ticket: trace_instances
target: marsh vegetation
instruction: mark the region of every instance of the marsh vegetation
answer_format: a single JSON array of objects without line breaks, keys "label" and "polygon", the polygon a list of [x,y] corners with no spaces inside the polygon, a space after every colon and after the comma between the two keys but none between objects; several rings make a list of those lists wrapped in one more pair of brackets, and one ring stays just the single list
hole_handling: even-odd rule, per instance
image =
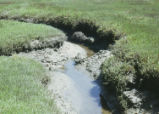
[{"label": "marsh vegetation", "polygon": [[[18,0],[0,0],[0,55],[11,55],[18,51],[23,51],[24,44],[28,43],[34,40],[42,40],[62,35],[64,33],[47,25],[49,25],[57,27],[61,29],[69,35],[71,35],[76,31],[82,31],[86,36],[95,38],[95,43],[92,44],[97,46],[97,45],[102,43],[108,49],[112,51],[113,57],[114,58],[106,59],[101,67],[102,73],[102,82],[104,86],[111,88],[117,97],[120,105],[124,111],[125,110],[133,105],[124,97],[122,93],[127,90],[136,89],[142,91],[144,90],[152,92],[156,95],[158,94],[159,68],[159,19],[159,0],[83,0]],[[2,88],[0,109],[1,113],[11,113],[13,109],[17,111],[17,113],[22,113],[26,110],[30,110],[30,113],[39,113],[53,111],[58,112],[56,108],[53,109],[49,107],[55,105],[45,100],[38,104],[33,106],[34,105],[27,105],[31,103],[33,104],[38,103],[36,100],[41,99],[45,99],[45,95],[46,91],[41,91],[44,89],[39,81],[34,82],[33,80],[40,80],[46,74],[42,72],[42,66],[38,63],[27,59],[14,56],[12,57],[2,56],[0,59],[0,76],[1,80],[0,88]],[[35,95],[40,96],[35,100],[32,101],[32,97],[27,97],[28,104],[24,103],[24,97],[18,100],[27,90],[27,96],[33,96],[34,99]],[[31,84],[35,89],[39,89],[41,93],[31,88],[27,89]],[[25,83],[23,89],[18,88],[20,83]],[[134,80],[130,83],[130,76]],[[148,107],[147,110],[150,110],[154,108]],[[14,20],[23,21],[25,22],[18,22]],[[14,87],[12,84],[12,80],[15,85]],[[6,102],[2,100],[6,98]],[[30,22],[32,23],[24,23],[26,22]],[[8,98],[12,98],[9,101]],[[32,24],[37,23],[39,24]]]}]

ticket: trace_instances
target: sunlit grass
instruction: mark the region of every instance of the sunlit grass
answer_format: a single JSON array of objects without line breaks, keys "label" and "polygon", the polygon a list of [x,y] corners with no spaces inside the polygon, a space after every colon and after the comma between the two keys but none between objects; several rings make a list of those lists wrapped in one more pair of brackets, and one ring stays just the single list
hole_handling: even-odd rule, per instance
[{"label": "sunlit grass", "polygon": [[3,114],[45,114],[50,114],[55,113],[55,114],[59,113],[54,103],[53,99],[50,98],[48,93],[46,89],[41,83],[41,80],[46,77],[46,75],[45,71],[42,66],[38,63],[31,60],[15,56],[11,57],[0,57],[0,107],[0,113]]},{"label": "sunlit grass", "polygon": [[[158,32],[159,30],[158,25],[159,27],[159,2],[156,0],[100,0],[46,0],[26,0],[28,1],[22,0],[7,0],[9,1],[0,0],[3,4],[0,4],[2,6],[4,6],[0,8],[1,15],[16,16],[38,17],[42,17],[49,18],[58,16],[63,15],[71,17],[84,18],[95,21],[100,25],[103,26],[108,29],[116,29],[116,31],[123,33],[127,35],[128,42],[129,43],[125,44],[127,49],[128,48],[133,52],[137,52],[144,56],[144,55],[150,57],[152,62],[153,61],[159,61],[158,54],[159,56],[159,48],[158,44],[159,42],[158,38],[159,34]],[[6,2],[6,4],[3,3]]]},{"label": "sunlit grass", "polygon": [[14,21],[0,20],[0,48],[3,52],[12,50],[14,48],[22,45],[33,40],[37,39],[41,40],[45,38],[49,38],[57,36],[63,35],[63,32],[59,31],[59,30],[52,27],[40,24],[36,25],[37,24],[26,23]]},{"label": "sunlit grass", "polygon": [[[53,100],[48,96],[50,96],[47,91],[43,86],[41,83],[42,78],[45,78],[46,76],[45,70],[43,69],[42,65],[31,60],[15,56],[13,57],[0,57],[0,109],[0,113],[3,114],[46,114],[59,113]],[[64,33],[59,30],[52,27],[40,24],[36,25],[37,24],[25,23],[21,22],[4,20],[0,20],[0,52],[6,52],[6,53],[14,48],[15,48],[33,40],[37,39],[41,40],[45,38],[49,38],[62,35]]]},{"label": "sunlit grass", "polygon": [[[46,19],[53,18],[59,16],[65,16],[71,18],[84,19],[88,19],[94,21],[102,28],[114,30],[125,35],[126,41],[121,40],[117,41],[115,45],[120,45],[116,47],[119,47],[130,50],[126,54],[130,55],[133,53],[137,53],[144,58],[147,58],[150,65],[154,65],[159,69],[159,0],[0,0],[0,16],[19,17],[27,17],[42,18]],[[4,49],[11,48],[13,44],[17,45],[20,43],[28,41],[40,37],[40,38],[51,37],[60,33],[47,26],[22,23],[8,21],[4,21],[0,21],[0,48]],[[38,68],[34,68],[31,64],[35,63],[30,62],[29,61],[30,65],[27,64],[28,60],[21,61],[21,60],[16,60],[16,64],[20,65],[19,61],[22,62],[23,66],[28,65],[27,69],[22,69],[15,65],[13,58],[8,58],[0,57],[0,72],[3,71],[0,76],[4,77],[3,74],[5,74],[7,78],[2,79],[2,86],[6,79],[8,84],[10,80],[10,84],[13,81],[8,79],[19,77],[20,68],[24,74],[30,71],[31,76],[33,76],[32,68],[37,70],[37,72],[40,72],[39,66],[35,66]],[[6,92],[8,89],[8,93],[2,92],[1,95],[0,110],[8,112],[13,110],[22,112],[21,111],[33,108],[35,109],[34,112],[39,112],[40,103],[35,101],[40,97],[33,101],[34,106],[26,104],[23,102],[16,102],[16,96],[14,92],[10,94],[12,88],[10,89],[11,84],[8,85],[4,84],[2,87],[6,88]],[[3,102],[1,99],[10,99]],[[44,111],[45,105],[44,108],[41,108],[42,112],[46,112]],[[19,93],[23,91],[21,89],[16,91],[20,92]],[[13,86],[15,89],[20,86]],[[16,69],[17,73],[12,71]],[[12,99],[10,95],[14,96]],[[13,69],[10,71],[7,69]],[[111,64],[114,66],[114,63]],[[36,104],[37,106],[37,111],[36,108]],[[5,66],[3,65],[5,62]],[[28,87],[29,85],[25,86]]]}]

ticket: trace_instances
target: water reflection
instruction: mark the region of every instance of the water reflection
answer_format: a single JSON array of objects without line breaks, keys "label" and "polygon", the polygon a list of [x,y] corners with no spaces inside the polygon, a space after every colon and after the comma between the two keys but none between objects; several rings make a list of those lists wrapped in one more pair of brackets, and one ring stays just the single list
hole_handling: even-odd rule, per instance
[{"label": "water reflection", "polygon": [[65,66],[66,70],[65,69],[65,74],[69,76],[73,82],[73,85],[76,90],[71,92],[71,91],[66,94],[71,101],[75,109],[77,109],[79,112],[79,114],[99,114],[103,113],[101,111],[100,94],[100,88],[96,82],[94,81],[88,76],[80,72],[75,68],[74,63],[73,61],[69,61]]}]

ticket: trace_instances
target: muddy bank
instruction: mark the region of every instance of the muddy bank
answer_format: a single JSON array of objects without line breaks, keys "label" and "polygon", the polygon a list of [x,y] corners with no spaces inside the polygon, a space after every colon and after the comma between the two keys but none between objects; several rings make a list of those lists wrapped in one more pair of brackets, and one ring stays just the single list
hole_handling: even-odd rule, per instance
[{"label": "muddy bank", "polygon": [[[87,51],[82,47],[76,44],[66,41],[68,39],[65,37],[61,38],[60,37],[56,38],[53,38],[42,42],[49,42],[47,43],[41,43],[41,41],[36,40],[30,43],[32,47],[32,50],[23,52],[21,52],[17,55],[27,57],[35,60],[41,63],[45,67],[48,72],[49,77],[50,81],[47,85],[47,87],[60,110],[64,113],[74,114],[79,113],[81,109],[79,107],[86,104],[82,102],[81,103],[82,99],[80,99],[81,95],[81,92],[76,88],[74,83],[72,79],[65,72],[65,65],[69,60],[73,60],[76,62],[74,67],[76,67],[76,69],[80,70],[81,73],[86,74],[86,77],[92,78],[92,82],[94,80],[98,80],[100,77],[100,67],[104,60],[111,57],[112,55],[110,51],[106,50],[100,50],[99,52],[95,53],[91,56],[87,56],[91,50],[88,49]],[[98,102],[100,94],[106,97],[103,98],[107,101],[107,104],[111,110],[112,111],[116,113],[117,112],[118,112],[117,106],[115,106],[117,103],[116,99],[110,94],[109,93],[105,94],[103,91],[100,93],[98,93]],[[101,107],[102,106],[96,106],[97,109],[97,107],[101,109]],[[88,85],[93,88],[92,84]],[[44,44],[48,44],[47,46],[43,46]],[[70,97],[66,97],[66,92],[68,96]],[[74,78],[78,80],[78,77]],[[69,98],[74,98],[74,100],[73,100]],[[134,109],[132,111],[134,114]],[[98,113],[100,114],[101,110]],[[86,96],[82,98],[84,98],[87,96],[85,95]],[[91,106],[93,103],[92,101]],[[85,114],[89,114],[89,111],[88,113]],[[73,74],[76,75],[78,74]],[[72,102],[74,101],[75,103]],[[91,109],[90,112],[92,111]]]},{"label": "muddy bank", "polygon": [[0,56],[4,55],[6,56],[10,56],[15,53],[25,52],[29,52],[33,50],[40,50],[46,48],[58,48],[64,43],[62,42],[68,40],[68,38],[63,32],[63,34],[53,37],[50,38],[40,39],[37,38],[37,40],[28,41],[15,45],[11,48],[6,51],[7,50],[0,49]]},{"label": "muddy bank", "polygon": [[[87,49],[87,51],[86,52],[86,47],[84,48],[76,44],[66,41],[66,38],[59,39],[54,38],[53,42],[47,44],[50,46],[46,46],[42,48],[43,49],[37,47],[42,47],[41,42],[36,40],[30,43],[30,44],[34,44],[32,50],[23,52],[21,52],[17,55],[27,57],[35,60],[41,63],[45,67],[48,72],[48,73],[50,80],[48,84],[47,85],[48,90],[51,91],[51,94],[57,105],[63,113],[75,114],[78,113],[83,113],[87,114],[95,112],[91,109],[96,109],[97,112],[94,114],[101,114],[100,93],[100,89],[95,89],[96,91],[92,90],[92,89],[96,83],[94,81],[95,78],[91,78],[96,74],[96,78],[98,74],[99,76],[100,68],[99,70],[101,63],[105,60],[103,59],[111,56],[110,51],[104,51],[104,50],[97,53],[92,56],[88,56],[90,52],[89,53],[90,50],[92,54],[92,50]],[[74,86],[79,82],[77,80],[75,85],[72,79],[73,78],[68,77],[67,72],[65,74],[65,65],[69,60],[73,60],[76,61],[76,68],[80,69],[83,74],[79,75],[80,73],[73,68],[77,74],[71,75],[73,76],[77,76],[77,77],[73,79],[80,79],[78,78],[82,76],[84,79],[80,84],[85,84],[82,82],[85,82],[86,86],[82,88],[87,90],[84,90],[78,89]],[[91,67],[92,65],[91,64],[87,65],[88,63],[92,63],[97,67]],[[83,105],[88,103],[88,107],[86,106],[80,109],[80,107],[85,106]],[[69,97],[66,97],[66,93],[69,94]],[[89,93],[89,91],[94,91],[93,93]],[[74,100],[70,100],[70,98],[74,98]],[[85,71],[86,75],[85,77],[84,73]],[[95,108],[93,108],[89,107],[91,106]],[[97,61],[95,62],[93,63],[93,61]],[[88,68],[90,68],[89,72]],[[73,71],[72,69],[69,71]],[[85,100],[82,99],[85,98]],[[79,76],[76,75],[78,74]],[[85,89],[88,88],[90,89]],[[93,101],[95,100],[96,102]]]},{"label": "muddy bank", "polygon": [[[40,50],[34,50],[30,52],[26,53],[23,52],[18,54],[20,56],[28,57],[37,61],[44,65],[44,66],[48,72],[48,74],[50,77],[50,81],[48,85],[48,90],[52,91],[51,92],[51,94],[57,105],[63,113],[76,114],[77,112],[73,107],[71,103],[71,102],[66,99],[65,98],[65,94],[63,94],[67,91],[71,91],[70,92],[74,90],[74,91],[77,90],[73,87],[71,79],[67,78],[69,77],[65,75],[67,74],[62,73],[63,68],[64,70],[64,65],[67,61],[76,57],[76,56],[80,56],[81,58],[81,59],[86,57],[87,55],[86,51],[78,45],[70,43],[66,41],[65,40],[59,48],[47,48]],[[60,70],[62,71],[59,71]]]},{"label": "muddy bank", "polygon": [[[30,23],[45,24],[55,27],[59,28],[59,29],[64,31],[69,38],[74,34],[74,32],[80,31],[91,38],[95,38],[94,41],[94,46],[91,47],[94,48],[98,48],[95,50],[99,51],[100,49],[104,49],[108,47],[109,44],[114,44],[115,42],[115,40],[122,38],[123,34],[117,32],[112,30],[108,30],[107,28],[103,28],[103,27],[99,25],[94,21],[89,20],[85,19],[71,18],[72,17],[62,16],[54,17],[50,18],[44,17],[38,18],[40,17],[26,17],[28,16],[22,17],[24,16],[11,17],[4,14],[5,15],[1,15],[0,18],[1,19],[17,20],[18,21]],[[86,45],[88,44],[84,42]]]},{"label": "muddy bank", "polygon": [[80,48],[76,45],[68,42],[67,41],[63,41],[65,42],[62,42],[60,47],[56,48],[58,47],[52,48],[46,48],[39,50],[34,50],[27,53],[24,53],[22,52],[18,54],[20,55],[34,59],[41,62],[45,67],[46,65],[47,69],[52,70],[56,70],[63,67],[66,61],[68,61],[68,60],[76,57],[77,56],[81,58],[81,59],[86,57],[87,55],[87,54],[84,49]]},{"label": "muddy bank", "polygon": [[96,80],[98,78],[99,78],[101,72],[100,67],[101,65],[105,60],[106,59],[112,56],[111,52],[107,50],[100,50],[100,51],[94,54],[94,55],[83,59],[75,58],[76,63],[76,67],[80,69],[85,71],[85,70],[89,72],[92,77]]},{"label": "muddy bank", "polygon": [[[91,56],[88,56],[89,51],[93,51],[91,50],[87,50],[80,46],[76,44],[66,41],[67,39],[62,37],[59,41],[59,38],[53,38],[53,40],[51,39],[48,41],[53,41],[48,43],[49,46],[46,46],[42,48],[38,48],[38,46],[42,47],[41,42],[36,40],[30,43],[34,47],[31,51],[21,52],[17,55],[27,57],[35,60],[41,63],[45,67],[48,72],[49,79],[50,79],[49,83],[47,83],[47,87],[56,103],[58,107],[61,111],[63,113],[76,114],[80,113],[80,106],[84,105],[86,103],[80,102],[82,101],[81,96],[81,92],[76,87],[73,80],[66,73],[65,64],[70,60],[72,60],[76,62],[74,68],[72,69],[78,69],[80,73],[86,74],[86,77],[92,78],[92,82],[94,80],[100,80],[100,74],[101,72],[100,67],[103,62],[107,59],[113,56],[110,51],[106,50],[100,50],[99,52],[95,53]],[[126,97],[134,103],[135,108],[131,108],[125,111],[126,114],[142,113],[146,113],[150,114],[151,112],[146,110],[142,107],[143,97],[147,98],[147,94],[143,94],[139,95],[139,93],[135,90],[131,91],[125,91],[124,93],[125,97]],[[104,97],[104,101],[109,108],[110,109],[105,112],[110,113],[109,110],[113,113],[118,114],[120,114],[120,109],[116,97],[107,90],[107,92],[105,88],[103,89],[105,90],[100,93],[98,93],[98,102],[99,100],[99,95],[102,95]],[[94,103],[88,102],[93,106],[91,107],[96,106],[97,109],[99,109],[99,112],[93,114],[101,114],[101,106],[92,105]],[[156,104],[159,102],[155,101],[157,97],[152,98],[147,102]],[[93,87],[92,83],[88,86]],[[82,76],[80,76],[73,79],[77,79]],[[82,98],[87,98],[86,95]],[[144,106],[150,107],[148,105],[148,104]],[[150,97],[150,95],[152,94],[148,93]],[[78,76],[77,74],[73,74]],[[89,114],[89,111],[88,113],[85,114]],[[85,88],[87,87],[82,87]],[[92,111],[91,109],[90,112]]]}]

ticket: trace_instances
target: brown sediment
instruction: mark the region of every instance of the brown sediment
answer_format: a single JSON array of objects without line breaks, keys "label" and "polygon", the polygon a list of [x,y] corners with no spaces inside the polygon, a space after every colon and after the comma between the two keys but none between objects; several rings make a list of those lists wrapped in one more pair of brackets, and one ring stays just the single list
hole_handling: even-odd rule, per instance
[{"label": "brown sediment", "polygon": [[102,97],[104,96],[100,96],[101,100],[102,110],[102,114],[112,114],[112,113],[106,103],[104,98]]},{"label": "brown sediment", "polygon": [[78,45],[80,46],[86,50],[87,54],[88,58],[89,57],[95,54],[95,52],[88,47],[81,44]]}]

